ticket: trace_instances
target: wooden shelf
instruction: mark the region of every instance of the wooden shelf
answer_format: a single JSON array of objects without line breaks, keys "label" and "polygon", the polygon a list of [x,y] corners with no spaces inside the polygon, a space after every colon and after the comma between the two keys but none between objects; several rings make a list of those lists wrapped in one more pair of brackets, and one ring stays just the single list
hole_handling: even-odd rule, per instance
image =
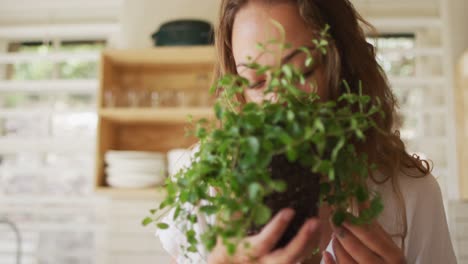
[{"label": "wooden shelf", "polygon": [[99,110],[99,115],[101,118],[119,123],[177,123],[175,124],[183,123],[187,123],[189,116],[192,116],[194,120],[205,118],[210,118],[214,117],[214,111],[210,108],[127,108],[105,108]]},{"label": "wooden shelf", "polygon": [[95,191],[98,195],[102,195],[109,196],[113,198],[130,198],[134,199],[141,198],[148,198],[161,200],[165,198],[166,194],[166,191],[164,187],[139,188],[115,188],[105,186],[107,187],[95,187]]}]

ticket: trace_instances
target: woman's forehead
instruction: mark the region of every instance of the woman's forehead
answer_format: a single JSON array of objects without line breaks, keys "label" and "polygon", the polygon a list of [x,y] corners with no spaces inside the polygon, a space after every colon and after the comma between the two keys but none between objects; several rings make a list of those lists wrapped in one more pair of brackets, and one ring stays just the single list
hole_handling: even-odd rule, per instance
[{"label": "woman's forehead", "polygon": [[[262,51],[256,47],[258,43],[266,44],[272,40],[282,40],[283,37],[280,29],[275,25],[275,21],[283,26],[285,33],[285,42],[290,44],[294,47],[306,46],[310,45],[313,36],[313,32],[303,21],[296,6],[289,4],[278,4],[272,5],[256,4],[253,2],[245,6],[237,13],[233,27],[232,38],[233,55],[237,63],[243,63],[248,57],[255,58],[259,57]],[[274,57],[273,55],[263,54],[261,59],[268,61],[274,59],[268,57]],[[268,48],[274,52],[279,49],[279,45],[269,45]]]}]

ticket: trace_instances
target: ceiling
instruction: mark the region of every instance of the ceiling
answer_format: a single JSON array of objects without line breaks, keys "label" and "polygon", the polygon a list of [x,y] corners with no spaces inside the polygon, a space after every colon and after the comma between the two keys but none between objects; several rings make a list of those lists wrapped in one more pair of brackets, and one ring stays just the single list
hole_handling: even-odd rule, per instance
[{"label": "ceiling", "polygon": [[[123,12],[122,8],[126,2],[131,2],[133,5],[139,3],[146,4],[151,3],[152,6],[158,6],[157,10],[154,10],[155,14],[160,10],[165,10],[165,6],[170,6],[172,1],[158,0],[39,0],[0,0],[0,25],[14,24],[51,23],[71,23],[105,21],[117,21]],[[430,16],[438,14],[439,2],[448,0],[351,0],[364,16],[391,16],[395,15],[404,16]],[[205,1],[203,0],[181,0],[187,2],[187,6],[192,5],[194,1]]]}]

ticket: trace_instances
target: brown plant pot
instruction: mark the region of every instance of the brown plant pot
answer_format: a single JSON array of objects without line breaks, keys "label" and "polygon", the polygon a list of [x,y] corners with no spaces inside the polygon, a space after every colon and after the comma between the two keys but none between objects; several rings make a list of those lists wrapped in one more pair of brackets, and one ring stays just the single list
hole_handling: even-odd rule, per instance
[{"label": "brown plant pot", "polygon": [[[287,187],[286,191],[281,193],[277,192],[270,195],[265,198],[264,202],[271,210],[273,215],[275,215],[284,208],[291,208],[295,210],[295,216],[289,224],[287,229],[276,245],[274,249],[285,247],[296,235],[303,225],[305,221],[318,215],[318,206],[320,186],[320,178],[319,174],[311,172],[310,168],[304,167],[298,162],[289,162],[285,155],[278,155],[273,157],[269,167],[273,179],[279,179],[283,180],[287,183]],[[260,232],[263,226],[253,226],[249,231],[249,236]]]}]

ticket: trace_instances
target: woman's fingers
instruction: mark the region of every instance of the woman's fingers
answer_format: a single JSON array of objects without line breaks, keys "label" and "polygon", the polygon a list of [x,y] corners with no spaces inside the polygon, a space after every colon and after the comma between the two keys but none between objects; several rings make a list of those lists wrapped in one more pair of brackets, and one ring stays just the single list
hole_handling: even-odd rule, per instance
[{"label": "woman's fingers", "polygon": [[353,234],[343,227],[333,227],[335,234],[334,236],[336,241],[338,241],[340,245],[344,250],[350,254],[352,254],[352,258],[358,263],[382,263],[382,259],[380,258],[357,238]]},{"label": "woman's fingers", "polygon": [[302,260],[311,255],[314,249],[318,246],[320,239],[320,225],[318,219],[310,219],[303,225],[301,229],[292,241],[285,247],[276,251],[262,259],[262,263],[296,263]]},{"label": "woman's fingers", "polygon": [[336,263],[332,255],[328,252],[324,251],[322,255],[323,257],[324,263],[327,264],[336,264]]},{"label": "woman's fingers", "polygon": [[334,254],[335,252],[336,259],[338,264],[357,264],[357,263],[344,248],[341,244],[338,239],[334,238],[332,243]]},{"label": "woman's fingers", "polygon": [[343,229],[348,231],[364,245],[371,250],[377,255],[380,256],[387,261],[393,260],[397,256],[400,251],[396,244],[392,240],[390,236],[383,230],[377,222],[373,222],[372,224],[368,225],[354,225],[345,222],[343,225]]},{"label": "woman's fingers", "polygon": [[320,225],[318,219],[311,219],[305,222],[298,233],[290,243],[285,247],[270,253],[271,249],[275,246],[287,228],[294,215],[293,209],[284,209],[274,217],[262,230],[258,235],[248,238],[247,241],[252,246],[247,249],[241,248],[234,257],[229,257],[226,250],[219,241],[217,246],[210,256],[208,263],[242,263],[285,264],[296,263],[311,255],[314,249],[318,246],[320,239]]},{"label": "woman's fingers", "polygon": [[[392,243],[393,245],[393,241],[391,237],[382,227],[375,219],[373,222],[368,225],[356,226],[351,225],[350,223],[344,222],[344,226],[351,230],[354,233],[354,227],[356,227],[356,231],[371,231],[373,233],[375,232],[381,236],[386,238],[387,242]],[[359,205],[360,210],[364,210],[369,208],[370,206],[370,201],[365,201],[367,202],[361,203]],[[365,232],[360,232],[360,234],[355,234],[357,236],[361,239],[361,234]],[[359,228],[360,226],[362,230],[358,230]],[[350,229],[352,228],[353,230]]]},{"label": "woman's fingers", "polygon": [[234,256],[229,256],[229,255],[221,240],[218,239],[216,247],[210,254],[208,263],[250,263],[267,254],[276,244],[283,234],[294,215],[294,210],[290,209],[283,209],[264,227],[260,233],[254,236],[247,238],[246,241],[251,246],[248,248],[244,248],[241,243]]},{"label": "woman's fingers", "polygon": [[262,230],[259,234],[251,238],[250,240],[255,252],[251,252],[256,256],[261,256],[269,252],[277,243],[287,228],[295,213],[292,209],[287,208],[280,211]]}]

